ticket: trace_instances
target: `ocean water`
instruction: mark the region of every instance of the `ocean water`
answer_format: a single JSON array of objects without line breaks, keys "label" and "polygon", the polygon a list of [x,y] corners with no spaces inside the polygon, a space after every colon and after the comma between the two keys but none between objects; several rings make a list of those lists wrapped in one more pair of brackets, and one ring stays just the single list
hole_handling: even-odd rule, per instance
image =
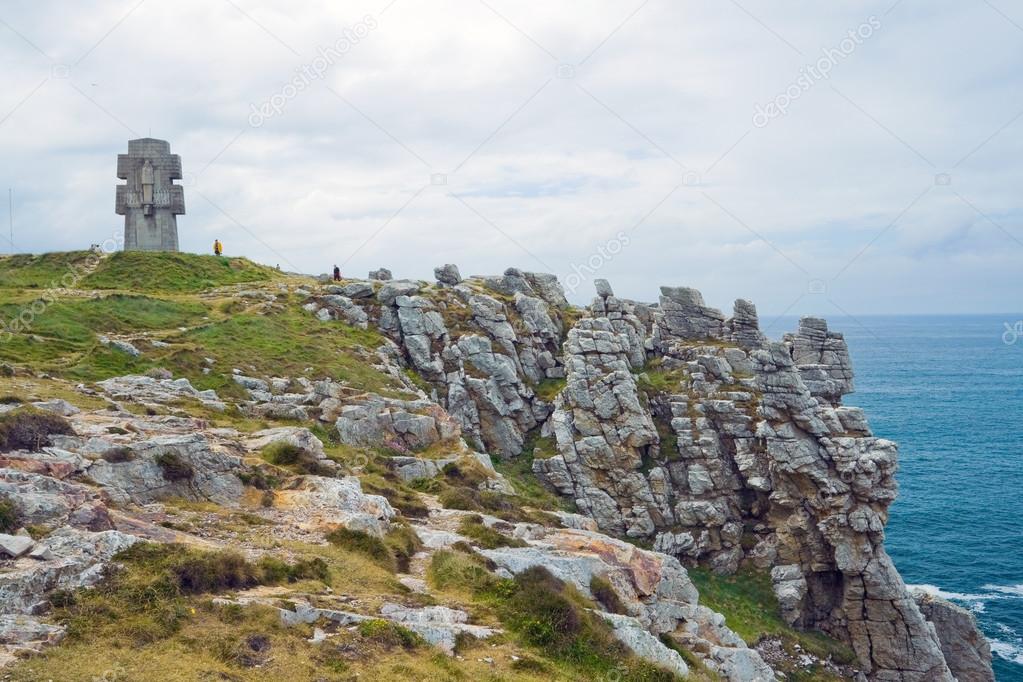
[{"label": "ocean water", "polygon": [[[973,611],[992,647],[997,681],[1023,682],[1023,322],[1023,314],[992,316],[881,316],[831,317],[829,327],[846,335],[856,374],[856,390],[844,403],[864,408],[875,433],[900,444],[899,497],[891,508],[886,546],[907,584],[923,586]],[[796,327],[796,321],[786,319],[768,328],[772,339]]]}]

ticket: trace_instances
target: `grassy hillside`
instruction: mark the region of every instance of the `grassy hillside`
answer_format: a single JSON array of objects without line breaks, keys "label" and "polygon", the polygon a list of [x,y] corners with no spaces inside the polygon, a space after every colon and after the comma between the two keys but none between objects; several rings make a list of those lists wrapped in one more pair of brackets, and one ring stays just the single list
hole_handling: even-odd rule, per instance
[{"label": "grassy hillside", "polygon": [[126,289],[142,291],[195,292],[232,284],[269,281],[279,275],[274,269],[253,263],[247,259],[176,253],[121,252],[112,256],[83,281],[83,286],[101,289]]},{"label": "grassy hillside", "polygon": [[221,286],[244,283],[269,281],[279,276],[276,270],[241,258],[229,258],[181,253],[120,252],[100,259],[97,264],[95,254],[84,251],[36,255],[20,255],[0,257],[0,288],[31,289],[45,289],[63,287],[82,289],[115,289],[151,292],[198,292]]},{"label": "grassy hillside", "polygon": [[29,255],[0,256],[0,288],[46,288],[60,282],[65,275],[77,268],[84,267],[91,253],[84,251]]},{"label": "grassy hillside", "polygon": [[[378,361],[373,352],[383,341],[381,335],[339,323],[326,325],[301,309],[304,298],[289,292],[308,282],[304,278],[286,275],[249,261],[179,253],[120,253],[98,259],[88,251],[0,258],[0,333],[0,358],[0,362],[18,369],[77,382],[94,382],[120,375],[145,372],[158,367],[190,379],[196,387],[217,389],[227,397],[241,395],[241,389],[231,378],[233,368],[261,376],[277,375],[329,378],[383,394],[399,394],[401,385],[372,366]],[[139,358],[102,342],[104,336],[129,342],[142,352]],[[238,286],[263,289],[261,296],[247,300],[234,295]]]}]

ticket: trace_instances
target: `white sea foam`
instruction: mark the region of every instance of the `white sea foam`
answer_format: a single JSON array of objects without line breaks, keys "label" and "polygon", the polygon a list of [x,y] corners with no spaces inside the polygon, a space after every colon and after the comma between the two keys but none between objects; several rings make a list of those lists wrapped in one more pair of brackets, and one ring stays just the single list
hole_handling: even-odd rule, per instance
[{"label": "white sea foam", "polygon": [[928,584],[919,584],[917,585],[907,585],[907,589],[919,591],[944,599],[965,604],[971,610],[977,613],[982,613],[985,607],[984,602],[989,600],[1006,598],[1005,596],[995,593],[984,593],[980,594],[953,592],[943,590],[936,586]]},{"label": "white sea foam", "polygon": [[1006,586],[1002,586],[990,584],[986,584],[981,588],[983,589],[1009,596],[1010,597],[1023,598],[1023,584],[1019,584]]},{"label": "white sea foam", "polygon": [[[972,593],[950,592],[929,584],[907,585],[908,589],[922,592],[951,601],[960,603],[976,613],[983,613],[985,609],[985,602],[992,601],[1023,598],[1023,584],[1004,586],[988,584],[982,586],[984,593]],[[1010,627],[1001,623],[993,624],[1006,639],[988,638],[992,652],[995,656],[1015,664],[1023,665],[1023,637]]]},{"label": "white sea foam", "polygon": [[989,639],[990,646],[993,654],[1010,662],[1023,665],[1023,646],[1019,642],[1013,643],[1003,641],[995,639]]}]

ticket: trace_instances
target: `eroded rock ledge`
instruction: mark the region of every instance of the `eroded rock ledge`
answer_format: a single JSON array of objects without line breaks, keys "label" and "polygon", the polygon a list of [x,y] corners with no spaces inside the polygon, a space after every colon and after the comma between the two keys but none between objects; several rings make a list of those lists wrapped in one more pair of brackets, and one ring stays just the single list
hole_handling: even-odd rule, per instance
[{"label": "eroded rock ledge", "polygon": [[[76,435],[55,437],[46,448],[0,454],[0,494],[15,500],[24,522],[65,528],[36,543],[24,533],[1,537],[0,650],[33,649],[60,641],[61,631],[42,620],[47,592],[93,585],[113,555],[139,540],[217,545],[213,537],[195,537],[151,523],[155,509],[171,499],[242,508],[265,464],[257,454],[278,443],[306,452],[308,471],[282,482],[261,512],[282,534],[321,542],[324,528],[338,525],[382,537],[401,515],[385,498],[365,493],[359,478],[330,459],[312,429],[329,429],[337,441],[353,448],[386,448],[390,470],[402,481],[423,481],[459,465],[483,472],[479,491],[514,495],[514,487],[493,469],[492,459],[530,458],[537,479],[575,505],[581,515],[561,514],[559,528],[482,517],[481,523],[520,542],[479,552],[507,577],[541,565],[586,596],[595,577],[608,581],[626,607],[623,613],[601,612],[618,638],[640,657],[684,676],[687,664],[659,638],[667,634],[689,646],[709,669],[734,682],[776,678],[769,665],[701,601],[685,567],[700,565],[727,575],[749,566],[769,573],[786,622],[798,628],[822,630],[851,646],[866,677],[882,681],[991,680],[990,651],[969,614],[933,597],[910,594],[884,549],[884,528],[896,491],[897,445],[873,435],[861,409],[841,405],[854,380],[846,342],[821,319],[804,318],[796,331],[773,343],[760,331],[755,305],[739,299],[730,317],[706,305],[698,290],[665,286],[654,305],[618,299],[607,282],[597,281],[597,296],[585,311],[569,306],[555,276],[509,269],[500,277],[464,277],[451,265],[437,269],[437,283],[394,280],[382,270],[369,278],[302,291],[304,309],[325,323],[377,329],[389,340],[371,353],[375,366],[408,390],[405,397],[381,396],[335,381],[233,374],[247,398],[234,403],[171,376],[118,376],[87,390],[111,402],[111,409],[82,412],[63,402],[36,406],[69,417]],[[377,613],[351,613],[307,605],[280,613],[283,621],[382,618],[409,625],[449,654],[458,633],[493,634],[448,607],[420,611],[389,603]],[[410,520],[425,548],[414,562],[469,540],[458,533],[466,514],[432,503],[425,516]],[[182,400],[203,410],[293,423],[250,433],[215,428],[179,409]],[[174,414],[140,414],[122,408],[129,403]],[[401,577],[415,591],[425,584],[421,573]]]},{"label": "eroded rock ledge", "polygon": [[[730,574],[746,563],[771,572],[786,619],[797,627],[821,629],[850,644],[873,680],[953,680],[937,633],[909,593],[883,546],[888,507],[896,497],[897,444],[873,436],[862,410],[840,404],[853,387],[853,372],[845,340],[822,319],[806,318],[779,342],[770,342],[760,330],[755,305],[737,300],[731,317],[706,305],[698,290],[665,286],[656,305],[617,299],[607,281],[597,281],[598,295],[580,320],[575,320],[558,286],[542,276],[510,269],[500,278],[461,278],[439,268],[437,287],[420,282],[390,282],[351,300],[400,347],[402,359],[435,387],[433,395],[460,423],[473,445],[504,457],[517,456],[531,436],[554,438],[556,455],[533,461],[534,472],[554,490],[571,499],[607,533],[649,541],[659,551]],[[564,377],[565,388],[550,402],[535,394],[542,381]],[[978,642],[975,625],[965,639]],[[347,302],[332,314],[343,318]]]}]

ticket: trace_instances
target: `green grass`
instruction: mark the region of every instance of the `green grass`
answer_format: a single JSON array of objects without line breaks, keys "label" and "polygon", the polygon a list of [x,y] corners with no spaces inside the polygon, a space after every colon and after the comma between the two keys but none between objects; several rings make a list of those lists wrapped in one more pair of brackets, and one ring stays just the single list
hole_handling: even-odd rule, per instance
[{"label": "green grass", "polygon": [[86,288],[107,289],[127,289],[135,291],[156,291],[186,293],[198,292],[221,286],[245,283],[266,282],[278,276],[274,269],[253,263],[243,258],[231,258],[180,253],[119,252],[104,261],[98,269],[83,280],[82,286]]},{"label": "green grass", "polygon": [[570,667],[579,679],[602,679],[611,674],[614,679],[648,682],[676,680],[673,674],[645,663],[632,656],[613,636],[607,623],[591,611],[596,606],[571,586],[558,579],[543,567],[535,567],[519,574],[513,579],[501,579],[489,571],[487,561],[476,554],[443,550],[435,553],[428,571],[428,581],[437,590],[453,590],[460,594],[468,594],[479,604],[491,608],[506,628],[523,644],[554,663]]},{"label": "green grass", "polygon": [[77,251],[75,252],[58,252],[39,255],[24,254],[0,257],[0,288],[22,288],[43,289],[62,286],[66,284],[74,284],[73,280],[62,280],[68,273],[81,272],[91,263],[95,263],[93,254],[87,251]]},{"label": "green grass", "polygon": [[121,252],[99,258],[86,251],[0,257],[0,288],[41,289],[64,287],[83,289],[116,289],[155,292],[198,292],[225,285],[269,281],[279,276],[274,269],[253,263],[243,258],[230,258],[180,253]]},{"label": "green grass", "polygon": [[655,415],[653,419],[659,438],[659,454],[662,462],[672,462],[677,461],[682,458],[678,448],[678,437],[671,425],[667,420],[660,418]]},{"label": "green grass", "polygon": [[[65,299],[49,304],[40,314],[31,316],[28,327],[22,327],[0,346],[0,360],[80,380],[100,379],[139,368],[145,362],[120,351],[102,346],[99,341],[99,335],[157,331],[193,325],[201,321],[207,310],[202,303],[171,301],[140,296],[114,295],[95,299]],[[10,325],[33,303],[29,300],[23,303],[0,305],[0,318]]]},{"label": "green grass", "polygon": [[[237,367],[247,372],[267,376],[306,376],[306,368],[315,368],[314,378],[330,377],[336,381],[343,381],[361,389],[392,396],[404,395],[397,381],[371,366],[378,361],[372,350],[383,343],[383,338],[375,331],[363,330],[340,323],[324,323],[298,309],[290,308],[274,315],[242,314],[214,322],[189,332],[176,339],[185,347],[191,346],[191,351],[184,350],[175,355],[170,364],[177,363],[182,374],[196,376],[195,384],[204,388],[233,388],[234,382],[230,375],[230,368]],[[214,358],[218,372],[205,377],[200,374],[204,357]]]},{"label": "green grass", "polygon": [[521,454],[515,457],[494,459],[494,467],[514,488],[516,492],[528,505],[550,511],[574,511],[574,505],[571,500],[560,497],[543,486],[532,471],[532,464],[535,458],[545,459],[555,456],[557,452],[554,437],[539,437],[538,432],[528,437]]},{"label": "green grass", "polygon": [[[795,652],[794,646],[798,644],[803,650],[824,659],[831,658],[837,663],[848,664],[855,662],[855,654],[848,646],[820,632],[796,630],[782,619],[769,572],[745,569],[731,576],[720,576],[704,568],[689,569],[690,576],[699,592],[701,603],[724,615],[728,626],[752,646],[765,637],[777,637],[790,653]],[[790,674],[790,679],[805,680],[832,680],[815,670],[785,671]]]},{"label": "green grass", "polygon": [[501,547],[527,547],[527,543],[519,539],[507,536],[485,525],[482,517],[478,515],[468,515],[462,519],[458,531],[462,535],[473,540],[481,547],[485,549],[495,549]]},{"label": "green grass", "polygon": [[357,627],[359,634],[366,638],[388,646],[398,646],[408,649],[416,648],[424,643],[421,637],[401,626],[385,620],[376,619],[361,622]]},{"label": "green grass", "polygon": [[396,562],[390,550],[383,540],[376,536],[366,532],[349,528],[339,527],[327,534],[326,538],[331,544],[347,551],[364,555],[379,565],[391,572],[396,572]]},{"label": "green grass", "polygon": [[683,383],[687,378],[687,374],[683,368],[671,369],[666,369],[661,365],[662,359],[658,358],[649,362],[637,376],[637,382],[641,390],[654,394],[677,393],[682,387]]},{"label": "green grass", "polygon": [[567,381],[563,378],[558,379],[546,379],[542,381],[534,387],[534,391],[539,398],[546,402],[552,402],[561,392],[565,388]]},{"label": "green grass", "polygon": [[[271,316],[247,313],[217,319],[203,302],[187,300],[168,300],[139,296],[114,295],[97,299],[66,299],[53,304],[34,319],[28,333],[19,333],[0,345],[0,361],[27,367],[76,381],[96,381],[125,374],[140,373],[158,365],[190,379],[198,388],[224,391],[226,396],[241,397],[244,393],[231,377],[232,368],[238,367],[249,373],[266,376],[303,376],[311,366],[317,372],[312,378],[330,377],[363,389],[391,396],[406,396],[397,381],[372,366],[378,361],[372,351],[384,341],[379,334],[340,323],[324,324],[294,306]],[[148,332],[171,344],[168,348],[150,348],[141,343],[142,357],[138,358],[100,344],[100,334],[125,334]],[[0,305],[1,318],[9,321],[23,310],[23,304]],[[215,359],[214,373],[204,374],[206,357]]]},{"label": "green grass", "polygon": [[139,543],[115,557],[121,568],[112,572],[96,588],[74,592],[59,591],[52,594],[53,617],[68,628],[68,637],[72,642],[112,636],[125,643],[145,644],[172,635],[188,620],[187,597],[307,579],[327,580],[327,564],[317,559],[289,564],[268,557],[253,563],[236,553],[204,551],[177,545],[158,545]]},{"label": "green grass", "polygon": [[392,573],[408,571],[412,557],[422,548],[422,544],[414,530],[406,524],[395,522],[383,539],[363,531],[341,527],[335,529],[326,535],[326,540],[334,546],[347,551],[363,555],[379,566]]}]

